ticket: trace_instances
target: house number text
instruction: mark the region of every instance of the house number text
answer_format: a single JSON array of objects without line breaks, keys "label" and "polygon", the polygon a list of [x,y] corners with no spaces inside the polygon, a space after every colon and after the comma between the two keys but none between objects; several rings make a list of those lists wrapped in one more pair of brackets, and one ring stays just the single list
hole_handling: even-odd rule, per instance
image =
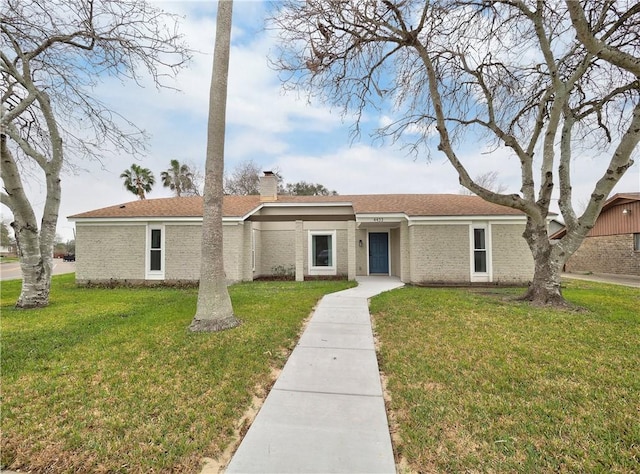
[{"label": "house number text", "polygon": [[373,222],[382,222],[385,220],[381,217],[374,217],[373,220]]}]

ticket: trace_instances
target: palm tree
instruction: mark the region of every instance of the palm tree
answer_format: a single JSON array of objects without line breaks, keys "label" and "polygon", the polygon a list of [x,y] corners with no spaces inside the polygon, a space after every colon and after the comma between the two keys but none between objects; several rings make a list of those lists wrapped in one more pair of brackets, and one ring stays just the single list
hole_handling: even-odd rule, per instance
[{"label": "palm tree", "polygon": [[195,188],[193,181],[193,174],[187,164],[180,164],[178,160],[172,159],[170,162],[171,166],[168,170],[161,172],[161,178],[163,186],[166,187],[175,192],[177,197],[180,197],[182,193],[189,192],[194,192]]},{"label": "palm tree", "polygon": [[124,179],[124,186],[127,190],[136,195],[140,199],[146,199],[145,193],[150,193],[155,182],[155,178],[152,172],[148,168],[144,168],[134,163],[119,176]]},{"label": "palm tree", "polygon": [[232,16],[232,0],[219,0],[218,5],[217,22],[209,107],[205,177],[204,194],[204,209],[202,230],[201,270],[196,314],[189,328],[192,331],[219,331],[237,326],[239,322],[235,317],[227,288],[223,262],[223,237],[222,220],[225,126],[228,73]]}]

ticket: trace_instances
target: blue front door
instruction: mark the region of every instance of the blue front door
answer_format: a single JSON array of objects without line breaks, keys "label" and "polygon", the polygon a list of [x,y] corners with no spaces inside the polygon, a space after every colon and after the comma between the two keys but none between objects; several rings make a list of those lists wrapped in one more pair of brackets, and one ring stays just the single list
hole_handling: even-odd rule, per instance
[{"label": "blue front door", "polygon": [[388,233],[369,233],[369,273],[389,274],[389,266]]}]

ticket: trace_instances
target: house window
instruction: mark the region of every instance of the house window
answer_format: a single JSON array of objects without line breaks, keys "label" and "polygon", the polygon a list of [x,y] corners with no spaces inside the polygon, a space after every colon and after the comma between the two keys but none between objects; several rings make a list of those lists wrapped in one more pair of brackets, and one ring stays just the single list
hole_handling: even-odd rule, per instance
[{"label": "house window", "polygon": [[473,252],[474,260],[473,264],[475,273],[487,273],[487,257],[486,234],[486,228],[473,228],[473,234],[474,250]]},{"label": "house window", "polygon": [[328,267],[333,266],[332,243],[332,235],[314,235],[312,238],[312,266],[319,267]]},{"label": "house window", "polygon": [[474,223],[469,226],[470,276],[470,282],[491,282],[493,277],[492,272],[492,247],[491,225],[488,223]]},{"label": "house window", "polygon": [[164,279],[164,251],[165,241],[164,228],[161,226],[148,227],[147,242],[146,277],[148,279]]},{"label": "house window", "polygon": [[150,271],[162,271],[162,249],[161,240],[162,233],[161,229],[151,229],[150,259]]},{"label": "house window", "polygon": [[336,270],[336,235],[335,231],[331,232],[311,231],[309,234],[309,274],[335,274]]},{"label": "house window", "polygon": [[634,233],[634,251],[640,251],[640,233]]}]

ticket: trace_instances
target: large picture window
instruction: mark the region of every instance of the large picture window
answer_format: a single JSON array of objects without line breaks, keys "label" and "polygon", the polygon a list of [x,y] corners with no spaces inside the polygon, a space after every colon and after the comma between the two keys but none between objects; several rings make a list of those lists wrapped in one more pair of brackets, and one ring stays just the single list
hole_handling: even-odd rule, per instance
[{"label": "large picture window", "polygon": [[309,236],[309,274],[313,275],[330,274],[332,275],[336,273],[336,235],[335,231],[310,231]]}]

